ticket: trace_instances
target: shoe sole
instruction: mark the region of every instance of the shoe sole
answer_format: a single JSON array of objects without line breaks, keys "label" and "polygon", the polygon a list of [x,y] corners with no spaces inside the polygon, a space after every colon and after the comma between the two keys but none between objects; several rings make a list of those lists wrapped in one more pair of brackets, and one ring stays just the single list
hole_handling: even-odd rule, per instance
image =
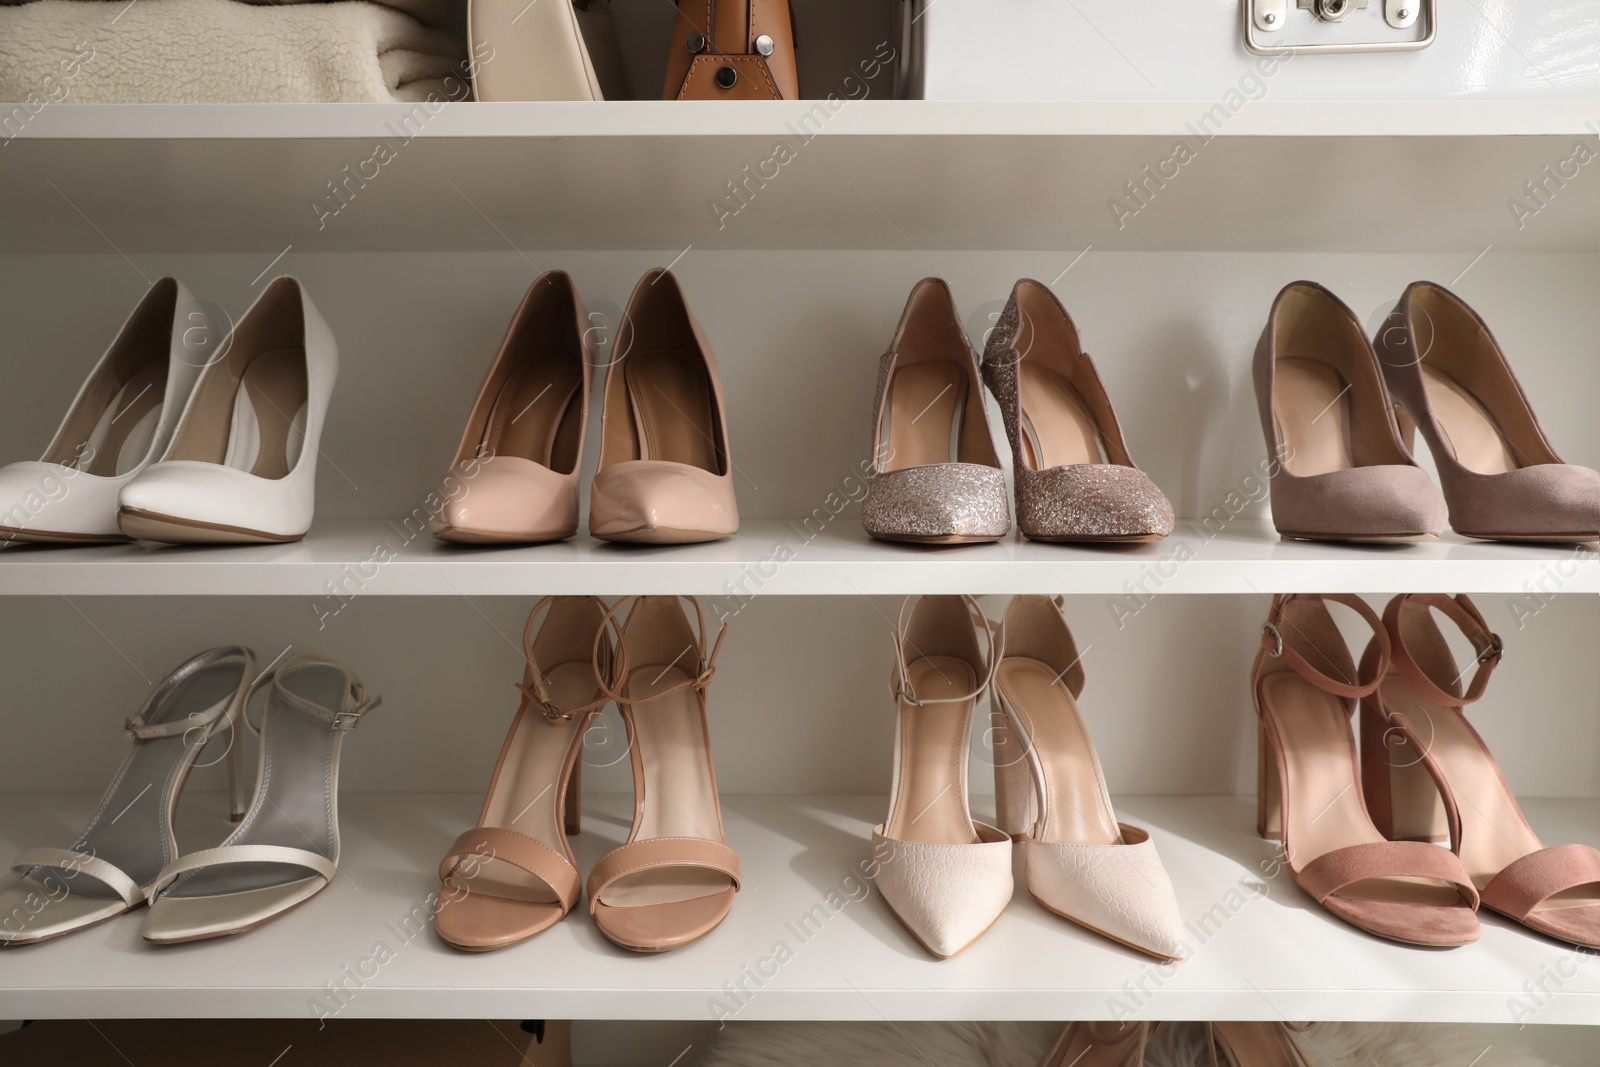
[{"label": "shoe sole", "polygon": [[1288,531],[1281,529],[1277,531],[1282,538],[1287,539],[1322,542],[1368,544],[1413,544],[1438,540],[1438,534],[1423,533],[1384,535],[1350,535],[1346,536]]},{"label": "shoe sole", "polygon": [[1562,533],[1533,535],[1517,534],[1482,534],[1456,530],[1461,536],[1478,540],[1529,543],[1586,543],[1600,541],[1600,532]]},{"label": "shoe sole", "polygon": [[1139,953],[1144,956],[1171,963],[1183,962],[1184,957],[1173,957],[1154,952],[1149,949],[1132,943],[1082,921],[1049,905],[1030,890],[1029,894],[1036,903],[1047,911],[1081,928]]},{"label": "shoe sole", "polygon": [[329,887],[325,884],[321,890],[286,908],[249,925],[185,937],[168,939],[158,939],[143,937],[144,943],[156,945],[166,945],[183,944],[228,937],[253,931],[301,907],[310,901],[315,899]]},{"label": "shoe sole", "polygon": [[0,541],[12,541],[51,544],[118,544],[127,543],[133,539],[123,534],[96,535],[25,529],[0,526]]},{"label": "shoe sole", "polygon": [[122,508],[119,512],[119,527],[132,539],[169,543],[289,543],[303,540],[306,534],[282,535],[241,527],[188,520],[132,508]]},{"label": "shoe sole", "polygon": [[576,535],[576,528],[565,532],[542,535],[513,534],[456,527],[446,527],[434,532],[433,536],[438,540],[450,543],[467,544],[547,544],[565,540]]},{"label": "shoe sole", "polygon": [[986,543],[993,543],[1001,540],[1007,535],[983,535],[979,536],[963,535],[921,535],[873,533],[868,534],[875,539],[892,542],[937,545],[952,545]]},{"label": "shoe sole", "polygon": [[602,534],[591,530],[591,536],[603,541],[618,543],[667,544],[704,543],[723,540],[731,537],[734,533],[660,527],[640,527],[631,530],[610,534]]},{"label": "shoe sole", "polygon": [[1151,533],[1144,534],[1092,536],[1080,535],[1059,536],[1030,534],[1024,531],[1023,535],[1026,540],[1043,543],[1146,543],[1162,540],[1168,535]]}]

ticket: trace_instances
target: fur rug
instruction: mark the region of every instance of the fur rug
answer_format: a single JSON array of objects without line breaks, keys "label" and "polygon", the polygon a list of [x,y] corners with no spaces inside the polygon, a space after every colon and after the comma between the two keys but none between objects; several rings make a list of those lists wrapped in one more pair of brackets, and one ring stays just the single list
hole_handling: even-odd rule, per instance
[{"label": "fur rug", "polygon": [[[708,1050],[702,1067],[809,1067],[814,1064],[847,1067],[1035,1067],[1061,1026],[1053,1023],[732,1023],[718,1035]],[[1538,1067],[1552,1066],[1499,1040],[1486,1053],[1481,1040],[1449,1025],[1325,1023],[1315,1029],[1304,1043],[1315,1067]],[[1211,1067],[1200,1026],[1180,1023],[1166,1027],[1149,1051],[1145,1067]]]}]

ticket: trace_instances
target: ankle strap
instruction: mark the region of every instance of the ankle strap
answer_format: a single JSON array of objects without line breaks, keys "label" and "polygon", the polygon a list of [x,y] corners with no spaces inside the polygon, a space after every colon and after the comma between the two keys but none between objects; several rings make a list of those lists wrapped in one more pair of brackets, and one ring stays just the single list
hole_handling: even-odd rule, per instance
[{"label": "ankle strap", "polygon": [[[269,701],[274,697],[295,709],[327,723],[336,731],[351,731],[356,729],[362,716],[380,705],[382,698],[376,695],[369,696],[363,684],[350,668],[334,658],[310,650],[291,655],[266,671],[252,684],[243,720],[252,733],[259,737],[262,728],[250,720],[247,706],[261,691],[269,692]],[[327,708],[290,690],[283,685],[284,677],[296,670],[314,666],[334,667],[346,676],[347,686],[340,708]]]},{"label": "ankle strap", "polygon": [[150,716],[163,709],[166,700],[182,684],[199,672],[224,663],[235,662],[239,664],[242,678],[249,678],[255,667],[254,652],[243,646],[221,646],[198,654],[180,666],[154,687],[139,710],[124,722],[123,734],[131,740],[142,741],[195,733],[195,740],[207,738],[220,720],[231,717],[242,706],[241,689],[248,695],[249,687],[242,685],[210,707],[170,721],[150,723]]},{"label": "ankle strap", "polygon": [[[629,670],[625,641],[626,621],[617,624],[616,615],[626,605],[631,605],[640,598],[621,598],[606,611],[594,644],[596,673],[604,699],[632,706],[643,704],[689,689],[704,693],[715,673],[715,663],[727,631],[726,623],[721,624],[708,656],[706,652],[706,627],[702,609],[698,599],[692,596],[678,596],[678,600],[687,602],[693,606],[695,619],[693,648],[696,654],[696,674],[689,679],[642,697],[626,696],[615,688],[625,684]],[[603,670],[600,662],[602,641],[608,628],[616,634],[610,672]]]},{"label": "ankle strap", "polygon": [[[1391,639],[1394,665],[1410,686],[1427,700],[1445,706],[1460,707],[1476,701],[1483,695],[1490,676],[1502,657],[1503,646],[1499,637],[1491,631],[1473,602],[1464,593],[1453,598],[1444,594],[1420,593],[1396,595],[1386,606],[1383,621]],[[1417,662],[1406,642],[1407,625],[1403,610],[1407,603],[1413,601],[1439,612],[1452,620],[1475,648],[1477,668],[1470,683],[1463,693],[1459,674],[1440,685]],[[1415,624],[1425,626],[1442,639],[1430,613],[1423,613]]]},{"label": "ankle strap", "polygon": [[[1268,621],[1263,625],[1261,654],[1269,659],[1279,659],[1314,686],[1333,695],[1352,699],[1366,696],[1375,691],[1387,672],[1390,659],[1390,642],[1384,623],[1363,599],[1352,594],[1281,594],[1274,597]],[[1342,604],[1356,611],[1373,630],[1380,654],[1372,662],[1370,676],[1357,675],[1355,683],[1328,675],[1311,662],[1298,646],[1303,640],[1316,659],[1329,666],[1334,665],[1325,654],[1319,652],[1288,618],[1285,608],[1293,600],[1329,601]]]},{"label": "ankle strap", "polygon": [[984,636],[985,661],[981,679],[973,692],[954,697],[919,699],[912,690],[907,679],[907,662],[905,656],[907,621],[907,610],[920,597],[908,596],[903,600],[893,637],[895,663],[890,680],[891,693],[897,701],[903,701],[917,707],[941,704],[961,703],[979,698],[989,689],[1002,652],[1003,628],[1001,624],[988,619],[974,597],[962,593],[961,598],[965,604],[976,631]]},{"label": "ankle strap", "polygon": [[536,602],[528,615],[522,635],[522,650],[526,664],[524,679],[515,686],[527,700],[538,706],[546,719],[553,724],[565,724],[573,718],[601,710],[612,698],[605,693],[603,682],[611,668],[613,648],[610,642],[604,640],[608,628],[607,621],[610,617],[603,602],[591,597],[603,611],[592,654],[595,664],[595,674],[600,683],[600,695],[588,702],[565,709],[553,700],[549,692],[548,681],[536,660],[533,649],[535,620],[539,618],[541,609],[548,609],[557,598],[547,595]]}]

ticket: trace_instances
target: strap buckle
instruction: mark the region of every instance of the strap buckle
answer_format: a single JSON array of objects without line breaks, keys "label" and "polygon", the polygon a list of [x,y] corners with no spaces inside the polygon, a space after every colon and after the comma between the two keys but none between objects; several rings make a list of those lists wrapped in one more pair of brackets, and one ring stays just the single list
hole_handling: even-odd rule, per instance
[{"label": "strap buckle", "polygon": [[1497,664],[1503,655],[1503,645],[1499,635],[1492,632],[1472,635],[1472,642],[1477,653],[1476,662],[1480,665],[1487,666]]},{"label": "strap buckle", "polygon": [[923,702],[918,699],[901,685],[895,686],[895,694],[897,698],[904,701],[917,708],[921,708],[926,706]]},{"label": "strap buckle", "polygon": [[365,707],[351,710],[340,711],[333,714],[331,718],[332,728],[337,731],[351,731],[356,730]]},{"label": "strap buckle", "polygon": [[[1281,658],[1284,651],[1284,642],[1280,629],[1270,621],[1263,624],[1263,647],[1270,658]],[[1271,638],[1273,642],[1272,647],[1267,647],[1266,638]]]}]

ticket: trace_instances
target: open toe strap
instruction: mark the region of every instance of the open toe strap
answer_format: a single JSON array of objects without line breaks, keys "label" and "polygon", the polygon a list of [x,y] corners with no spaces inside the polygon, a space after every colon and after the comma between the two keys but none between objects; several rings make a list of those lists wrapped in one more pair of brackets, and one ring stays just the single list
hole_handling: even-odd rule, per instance
[{"label": "open toe strap", "polygon": [[90,854],[66,849],[42,847],[24,850],[14,862],[10,870],[19,878],[33,877],[33,871],[40,868],[65,872],[70,876],[85,875],[105,885],[119,896],[128,907],[132,908],[146,901],[145,892],[134,880],[113,864]]},{"label": "open toe strap", "polygon": [[1361,844],[1334,850],[1316,858],[1300,871],[1296,881],[1321,904],[1351,884],[1371,879],[1398,878],[1429,878],[1452,884],[1459,889],[1470,908],[1476,909],[1479,903],[1479,895],[1467,871],[1454,853],[1434,845],[1420,842],[1384,842]]},{"label": "open toe strap", "polygon": [[183,875],[203,869],[236,864],[278,864],[300,867],[331,882],[338,870],[334,861],[318,853],[298,848],[267,845],[224,845],[183,856],[163,869],[151,889],[149,898],[153,902]]},{"label": "open toe strap", "polygon": [[603,856],[590,871],[587,884],[591,913],[598,907],[600,895],[607,887],[624,876],[654,869],[677,867],[700,867],[720,872],[729,877],[735,890],[739,889],[741,880],[740,861],[736,852],[727,845],[703,838],[685,837],[660,837],[626,843]]},{"label": "open toe strap", "polygon": [[1482,893],[1483,903],[1497,911],[1520,921],[1532,914],[1542,902],[1559,893],[1582,886],[1600,882],[1600,852],[1588,845],[1568,844],[1532,852],[1511,863],[1490,881]]},{"label": "open toe strap", "polygon": [[459,836],[441,862],[438,873],[443,882],[456,873],[471,874],[486,860],[500,860],[521,870],[548,886],[558,896],[564,913],[574,907],[582,887],[580,875],[566,857],[531,836],[505,828],[481,827],[467,830]]}]

